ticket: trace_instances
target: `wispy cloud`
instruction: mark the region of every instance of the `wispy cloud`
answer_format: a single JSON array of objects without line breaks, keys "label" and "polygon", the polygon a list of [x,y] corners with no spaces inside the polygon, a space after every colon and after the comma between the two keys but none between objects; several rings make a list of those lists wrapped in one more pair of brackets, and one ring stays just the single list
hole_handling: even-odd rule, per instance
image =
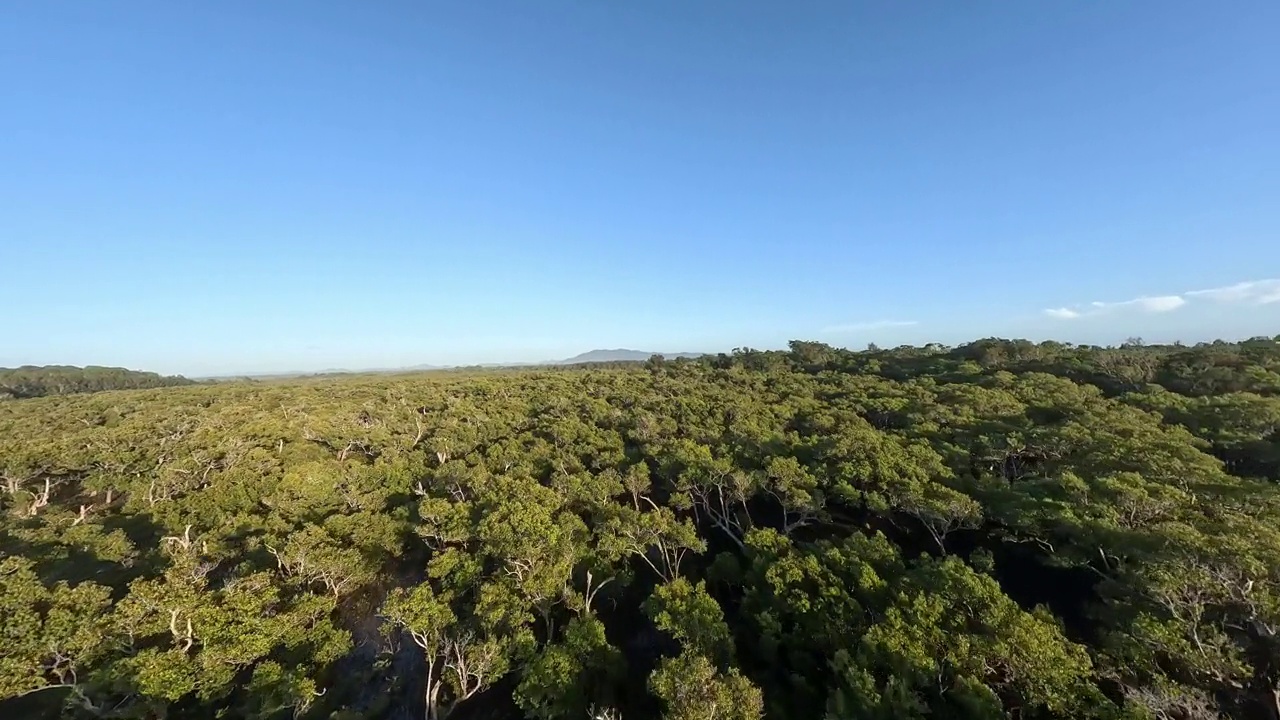
[{"label": "wispy cloud", "polygon": [[1067,320],[1128,311],[1146,313],[1163,313],[1175,310],[1188,303],[1183,297],[1176,295],[1143,297],[1124,301],[1108,302],[1096,301],[1083,305],[1047,309],[1043,312],[1050,317]]},{"label": "wispy cloud", "polygon": [[1130,300],[1113,302],[1094,301],[1089,303],[1043,310],[1045,315],[1056,319],[1069,320],[1120,312],[1161,313],[1171,312],[1189,304],[1203,300],[1223,304],[1262,305],[1280,302],[1280,279],[1264,279],[1266,280],[1247,281],[1224,287],[1190,291],[1175,295],[1141,297]]},{"label": "wispy cloud", "polygon": [[1280,302],[1280,279],[1264,279],[1266,280],[1248,281],[1228,286],[1203,290],[1192,291],[1185,293],[1188,297],[1199,298],[1221,303],[1231,303],[1260,305]]},{"label": "wispy cloud", "polygon": [[822,328],[822,332],[835,334],[842,333],[848,333],[894,327],[901,327],[918,325],[918,321],[884,320],[876,320],[872,321],[857,322],[833,325]]},{"label": "wispy cloud", "polygon": [[1175,310],[1185,305],[1187,301],[1183,297],[1175,295],[1167,296],[1142,297],[1127,301],[1107,303],[1101,302],[1095,302],[1091,304],[1093,308],[1105,312],[1119,310],[1132,309],[1148,313],[1161,313]]}]

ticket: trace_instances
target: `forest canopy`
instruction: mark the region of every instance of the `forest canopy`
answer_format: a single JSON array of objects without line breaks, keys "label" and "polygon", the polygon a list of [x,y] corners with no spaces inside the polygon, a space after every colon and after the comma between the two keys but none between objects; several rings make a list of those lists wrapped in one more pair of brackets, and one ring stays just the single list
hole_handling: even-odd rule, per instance
[{"label": "forest canopy", "polygon": [[144,389],[193,384],[193,381],[180,376],[162,376],[152,372],[140,372],[117,367],[33,366],[23,366],[18,368],[0,368],[0,400],[28,398],[56,395],[130,389]]},{"label": "forest canopy", "polygon": [[917,718],[1280,718],[1280,342],[1262,337],[1242,343],[1104,348],[990,339],[968,344],[854,351],[797,341],[790,348],[597,367],[334,377],[209,385],[103,368],[2,371],[0,386],[17,398],[0,405],[0,715],[99,718],[604,718],[694,720]]}]

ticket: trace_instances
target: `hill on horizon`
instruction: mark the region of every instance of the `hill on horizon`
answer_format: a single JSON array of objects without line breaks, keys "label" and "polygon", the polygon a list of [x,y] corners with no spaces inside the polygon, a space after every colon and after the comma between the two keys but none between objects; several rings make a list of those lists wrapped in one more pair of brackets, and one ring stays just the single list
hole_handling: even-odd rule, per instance
[{"label": "hill on horizon", "polygon": [[667,359],[671,359],[683,357],[688,358],[700,357],[707,353],[680,352],[676,353],[666,352],[653,352],[619,348],[617,349],[596,349],[562,360],[556,361],[552,364],[573,364],[597,362],[613,362],[644,361],[655,355],[659,355]]},{"label": "hill on horizon", "polygon": [[332,368],[312,371],[302,370],[200,376],[200,379],[224,380],[242,378],[267,379],[279,379],[341,374],[393,373],[445,370],[468,368],[523,368],[616,362],[642,362],[657,354],[667,359],[684,358],[697,358],[710,354],[699,352],[656,352],[617,348],[613,349],[594,349],[568,358],[537,361],[517,361],[468,364],[434,364],[430,363],[393,367],[355,368]]},{"label": "hill on horizon", "polygon": [[194,384],[193,380],[180,376],[163,376],[157,373],[132,370],[120,367],[51,365],[43,366],[25,365],[14,368],[0,368],[0,399],[20,399],[46,396],[96,392],[105,390],[142,389]]}]

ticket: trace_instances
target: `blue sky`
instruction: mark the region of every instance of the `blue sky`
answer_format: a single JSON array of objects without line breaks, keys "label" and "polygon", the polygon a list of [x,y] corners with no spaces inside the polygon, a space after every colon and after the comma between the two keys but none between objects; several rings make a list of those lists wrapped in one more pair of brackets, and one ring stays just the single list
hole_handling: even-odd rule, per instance
[{"label": "blue sky", "polygon": [[1280,4],[1273,0],[1125,2],[440,2],[50,2],[9,4],[0,28],[0,301],[8,314],[0,341],[0,364],[109,364],[190,374],[556,358],[600,346],[689,351],[780,346],[793,337],[842,345],[959,342],[992,334],[1109,343],[1137,334],[1150,341],[1280,333]]}]

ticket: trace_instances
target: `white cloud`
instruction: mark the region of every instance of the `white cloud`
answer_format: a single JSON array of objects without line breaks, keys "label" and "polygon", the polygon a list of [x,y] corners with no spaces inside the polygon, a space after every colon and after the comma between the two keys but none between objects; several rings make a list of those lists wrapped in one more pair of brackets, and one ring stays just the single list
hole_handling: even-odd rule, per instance
[{"label": "white cloud", "polygon": [[1101,315],[1121,311],[1133,311],[1145,313],[1163,313],[1176,310],[1190,303],[1204,300],[1216,303],[1255,306],[1280,303],[1280,279],[1264,279],[1262,280],[1246,281],[1223,287],[1189,291],[1176,295],[1141,297],[1126,301],[1110,302],[1095,301],[1087,304],[1047,309],[1043,311],[1046,316],[1064,320]]},{"label": "white cloud", "polygon": [[1266,280],[1247,281],[1228,286],[1187,292],[1187,296],[1195,298],[1201,298],[1220,303],[1246,304],[1259,305],[1280,302],[1280,279],[1264,279]]},{"label": "white cloud", "polygon": [[1176,295],[1169,296],[1143,297],[1121,303],[1114,303],[1115,307],[1133,306],[1144,312],[1155,313],[1161,313],[1175,310],[1185,305],[1187,301],[1183,297]]},{"label": "white cloud", "polygon": [[1145,313],[1161,313],[1173,311],[1185,305],[1188,301],[1180,295],[1169,295],[1166,296],[1142,297],[1124,301],[1110,302],[1094,301],[1085,306],[1053,308],[1044,310],[1045,315],[1059,319],[1073,319],[1090,316],[1095,316],[1124,311],[1135,311]]},{"label": "white cloud", "polygon": [[822,333],[848,333],[894,327],[901,327],[917,325],[918,321],[880,320],[858,322],[828,326],[822,329]]}]

